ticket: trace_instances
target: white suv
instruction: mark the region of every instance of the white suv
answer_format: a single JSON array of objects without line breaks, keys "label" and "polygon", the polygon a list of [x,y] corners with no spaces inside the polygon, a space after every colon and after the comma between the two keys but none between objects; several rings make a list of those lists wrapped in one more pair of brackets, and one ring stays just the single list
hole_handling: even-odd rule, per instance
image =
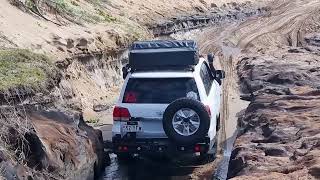
[{"label": "white suv", "polygon": [[[219,128],[220,120],[220,111],[221,81],[224,77],[224,72],[213,68],[212,63],[208,63],[204,58],[198,58],[198,53],[196,45],[193,41],[149,41],[135,43],[143,47],[133,47],[130,52],[129,66],[124,68],[125,80],[120,96],[113,113],[114,122],[112,131],[113,135],[113,145],[115,153],[120,157],[127,157],[133,154],[167,153],[171,154],[200,152],[201,155],[215,155],[216,148],[217,132]],[[149,61],[161,61],[161,63],[157,62],[155,67]],[[181,62],[186,60],[190,56],[189,63]],[[208,56],[209,60],[213,61],[213,56]],[[163,58],[169,61],[164,62]],[[137,55],[134,53],[142,53]]]}]

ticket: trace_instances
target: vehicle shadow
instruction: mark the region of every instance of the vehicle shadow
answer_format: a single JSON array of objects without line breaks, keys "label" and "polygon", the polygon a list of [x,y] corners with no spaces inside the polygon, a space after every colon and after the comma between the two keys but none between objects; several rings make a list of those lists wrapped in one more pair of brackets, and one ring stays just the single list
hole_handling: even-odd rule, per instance
[{"label": "vehicle shadow", "polygon": [[142,157],[138,156],[133,158],[128,161],[123,162],[119,162],[115,154],[110,154],[111,162],[110,166],[106,167],[105,171],[103,175],[100,179],[119,179],[132,180],[141,179],[164,180],[168,179],[169,180],[190,179],[190,175],[192,174],[194,170],[197,166],[196,164],[197,160],[196,157],[179,157],[171,159],[172,158],[158,157]]}]

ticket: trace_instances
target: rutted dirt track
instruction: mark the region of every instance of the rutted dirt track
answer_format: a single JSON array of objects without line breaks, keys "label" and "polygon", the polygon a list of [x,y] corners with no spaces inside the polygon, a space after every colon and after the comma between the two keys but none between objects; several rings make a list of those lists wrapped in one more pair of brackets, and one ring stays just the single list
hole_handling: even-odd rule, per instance
[{"label": "rutted dirt track", "polygon": [[[216,160],[206,164],[198,164],[193,157],[187,157],[163,159],[149,159],[138,157],[131,161],[123,164],[117,163],[116,155],[111,155],[111,165],[106,168],[102,179],[211,179],[214,172],[217,178],[226,179],[229,164],[229,178],[242,179],[320,179],[320,8],[320,0],[192,0],[177,2],[170,0],[123,1],[115,0],[94,2],[84,0],[70,1],[48,1],[0,0],[0,49],[23,56],[21,63],[27,66],[22,69],[30,70],[34,61],[47,70],[56,66],[61,74],[54,71],[45,81],[40,78],[39,83],[50,83],[50,87],[44,91],[37,88],[31,91],[28,83],[7,89],[1,100],[1,108],[15,107],[16,103],[20,105],[40,106],[58,111],[48,118],[41,115],[22,126],[18,124],[25,121],[10,110],[1,112],[4,124],[12,118],[17,121],[4,127],[2,132],[7,132],[8,137],[0,147],[0,177],[13,177],[43,178],[51,176],[46,170],[53,172],[53,177],[72,178],[71,171],[75,178],[93,178],[93,172],[98,170],[104,160],[103,145],[100,131],[96,131],[85,125],[83,121],[103,123],[104,140],[110,140],[112,123],[112,107],[122,81],[120,70],[125,48],[134,40],[152,38],[152,27],[167,28],[167,32],[163,34],[203,27],[207,28],[172,34],[173,39],[194,39],[198,41],[201,54],[215,53],[217,66],[225,70],[227,77],[223,83],[222,127],[219,133],[219,152]],[[0,79],[11,77],[6,73],[11,70],[14,77],[18,66],[11,62],[11,54],[3,53],[9,68],[0,63]],[[24,48],[53,56],[55,64],[43,66],[29,51],[21,51],[15,48]],[[57,6],[48,8],[49,2],[58,2],[68,7],[65,12],[58,12]],[[25,143],[33,142],[37,144],[36,148],[30,143],[30,153],[18,139],[26,139]],[[63,130],[60,136],[53,136],[47,130],[48,121],[54,132]],[[47,146],[46,152],[36,161],[29,161]],[[83,112],[83,116],[73,112],[64,112],[64,108]],[[12,131],[5,129],[12,126],[19,133],[12,136]],[[57,156],[45,156],[52,150]],[[33,12],[35,7],[40,8],[41,12]],[[8,142],[15,149],[7,149]],[[23,153],[30,154],[30,158],[25,158]],[[60,111],[70,115],[62,117]],[[53,120],[57,120],[55,127],[52,126]],[[33,136],[28,140],[30,131]],[[10,78],[8,84],[13,85]],[[37,124],[31,125],[35,119]],[[96,24],[90,23],[92,19]],[[18,76],[13,79],[22,78]]]},{"label": "rutted dirt track", "polygon": [[[237,178],[255,178],[272,173],[271,178],[294,179],[299,176],[308,179],[319,178],[319,156],[319,123],[319,97],[320,65],[319,36],[314,33],[320,33],[320,0],[282,0],[272,2],[270,13],[263,17],[255,17],[242,22],[224,24],[173,37],[181,39],[188,38],[195,38],[200,45],[200,50],[203,54],[214,52],[217,56],[217,61],[226,72],[227,78],[224,83],[223,124],[220,136],[220,144],[224,149],[224,158],[231,156],[231,162],[230,177],[241,176]],[[162,179],[186,179],[190,178],[199,179],[210,178],[222,158],[221,154],[216,161],[208,165],[184,168],[180,165],[178,169],[165,169],[166,174],[163,176],[150,170],[152,176]],[[225,146],[224,142],[229,141],[236,132],[237,124],[240,124],[242,129],[241,133],[236,141],[234,150],[231,145]],[[126,173],[131,172],[130,168],[136,169],[136,163],[125,166],[110,166],[108,171],[118,172],[124,169]],[[137,163],[142,171],[149,165],[145,159]],[[277,141],[266,141],[276,137]],[[240,96],[244,99],[249,102],[240,101]],[[137,175],[139,171],[134,173],[135,177],[142,177]],[[164,165],[159,163],[156,169]],[[289,167],[283,168],[284,163]]]},{"label": "rutted dirt track", "polygon": [[[222,118],[223,120],[221,129],[219,133],[219,152],[215,161],[201,165],[196,162],[197,161],[195,157],[181,157],[169,160],[167,159],[159,159],[155,160],[138,157],[130,162],[122,164],[118,163],[115,155],[111,154],[111,165],[107,167],[102,178],[105,179],[161,179],[211,179],[214,172],[220,164],[225,156],[230,156],[234,140],[231,140],[236,131],[237,117],[237,112],[238,112],[247,106],[247,103],[239,99],[239,93],[236,79],[236,75],[232,63],[232,51],[226,50],[226,57],[229,61],[219,60],[218,57],[216,62],[222,61],[221,65],[217,62],[216,66],[220,69],[222,68],[226,71],[227,77],[224,82],[223,87],[224,91],[222,109]],[[195,33],[191,32],[192,37],[183,32],[176,35],[171,35],[175,39],[197,39],[197,37],[205,37],[204,33],[200,31],[196,31]],[[105,126],[101,128],[106,139],[110,139],[111,133],[110,135],[111,126]],[[210,52],[205,50],[211,43],[198,41],[203,54]],[[241,17],[231,20],[239,23],[242,19]],[[230,109],[232,104],[240,105]],[[226,169],[222,169],[222,173],[226,175]],[[225,24],[230,22],[226,19]],[[216,26],[220,28],[220,24]],[[217,51],[209,51],[213,53]]]}]

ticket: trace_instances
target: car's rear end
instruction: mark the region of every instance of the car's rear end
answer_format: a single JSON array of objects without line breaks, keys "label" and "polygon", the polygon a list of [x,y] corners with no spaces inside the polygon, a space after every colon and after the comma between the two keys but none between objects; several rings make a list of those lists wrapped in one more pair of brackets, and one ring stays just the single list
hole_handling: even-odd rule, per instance
[{"label": "car's rear end", "polygon": [[[180,148],[175,144],[171,144],[163,128],[163,114],[170,103],[181,98],[187,97],[200,100],[196,82],[193,76],[193,72],[164,72],[142,73],[137,72],[129,75],[125,82],[126,86],[122,90],[119,101],[114,109],[113,140],[116,152],[123,152],[140,153],[149,151],[153,152],[157,151],[161,152],[168,151],[174,151]],[[181,149],[186,150],[189,148],[186,147]],[[195,150],[199,149],[198,145]]]},{"label": "car's rear end", "polygon": [[[196,78],[194,70],[199,62],[198,50],[194,41],[148,41],[146,42],[138,42],[133,45],[130,51],[129,58],[129,63],[125,70],[125,82],[118,102],[114,110],[113,140],[114,150],[116,154],[133,154],[154,153],[161,152],[165,153],[186,152],[204,152],[208,151],[210,141],[207,135],[210,124],[210,112],[201,102],[201,98],[198,91],[199,84]],[[178,110],[176,112],[172,111],[174,109]]]}]

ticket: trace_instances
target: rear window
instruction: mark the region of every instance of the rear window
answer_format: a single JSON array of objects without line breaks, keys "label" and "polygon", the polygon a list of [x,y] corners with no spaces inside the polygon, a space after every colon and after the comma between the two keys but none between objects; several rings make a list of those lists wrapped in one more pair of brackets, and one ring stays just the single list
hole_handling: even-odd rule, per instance
[{"label": "rear window", "polygon": [[172,102],[177,99],[184,97],[188,97],[199,100],[199,95],[195,81],[193,78],[133,78],[129,79],[124,95],[123,99],[123,103],[135,103],[158,104],[168,104]]}]

